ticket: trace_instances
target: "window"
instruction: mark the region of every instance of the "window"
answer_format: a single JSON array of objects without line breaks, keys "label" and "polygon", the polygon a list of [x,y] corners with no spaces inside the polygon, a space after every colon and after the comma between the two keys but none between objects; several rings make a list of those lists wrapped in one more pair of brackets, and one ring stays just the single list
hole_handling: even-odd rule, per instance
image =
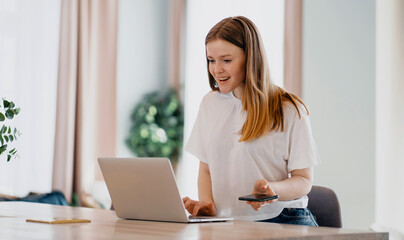
[{"label": "window", "polygon": [[23,196],[31,191],[38,192],[46,192],[51,191],[56,102],[58,55],[59,39],[60,5],[60,1],[48,0],[37,1],[21,0],[12,1],[0,0],[0,98],[6,98],[15,102],[22,110],[13,123],[22,133],[16,144],[20,158],[14,159],[7,163],[2,155],[0,163],[0,193],[19,196]]}]

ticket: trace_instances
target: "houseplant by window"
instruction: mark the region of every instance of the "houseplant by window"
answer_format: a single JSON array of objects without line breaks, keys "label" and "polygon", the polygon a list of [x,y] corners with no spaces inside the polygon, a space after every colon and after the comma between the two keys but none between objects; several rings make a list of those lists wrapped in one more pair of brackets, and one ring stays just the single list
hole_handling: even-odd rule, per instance
[{"label": "houseplant by window", "polygon": [[0,103],[0,122],[1,126],[0,131],[0,158],[5,154],[8,162],[13,158],[18,158],[17,149],[11,147],[12,143],[17,140],[17,137],[19,137],[20,133],[16,128],[9,125],[9,121],[13,119],[20,112],[20,108],[17,108],[13,102],[3,99],[2,106]]},{"label": "houseplant by window", "polygon": [[140,157],[168,157],[174,165],[177,161],[182,147],[183,139],[183,106],[179,100],[177,93],[173,88],[165,92],[153,92],[145,95],[143,99],[136,106],[131,116],[132,126],[130,130],[129,135],[126,139],[126,144],[131,151]]}]

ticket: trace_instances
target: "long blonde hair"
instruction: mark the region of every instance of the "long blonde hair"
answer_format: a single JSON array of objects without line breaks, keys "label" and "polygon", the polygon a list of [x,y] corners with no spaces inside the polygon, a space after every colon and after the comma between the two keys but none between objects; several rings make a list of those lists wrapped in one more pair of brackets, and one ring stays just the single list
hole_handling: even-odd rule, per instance
[{"label": "long blonde hair", "polygon": [[[246,59],[245,63],[246,73],[242,98],[243,111],[247,114],[246,119],[239,133],[241,137],[239,141],[248,141],[253,140],[271,131],[284,130],[284,112],[282,106],[284,102],[289,102],[294,105],[300,117],[301,117],[298,105],[302,104],[308,115],[308,109],[302,100],[295,95],[272,83],[260,33],[254,23],[246,17],[241,16],[224,18],[212,28],[207,35],[205,41],[205,45],[213,40],[219,39],[227,41],[243,49],[245,54]],[[219,91],[216,81],[209,71],[209,62],[207,58],[209,82],[210,86],[213,91]]]}]

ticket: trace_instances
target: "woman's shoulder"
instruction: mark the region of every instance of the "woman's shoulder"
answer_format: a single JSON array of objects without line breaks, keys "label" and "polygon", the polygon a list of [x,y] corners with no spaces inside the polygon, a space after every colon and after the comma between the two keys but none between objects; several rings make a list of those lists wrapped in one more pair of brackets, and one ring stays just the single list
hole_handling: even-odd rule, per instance
[{"label": "woman's shoulder", "polygon": [[218,100],[219,101],[224,99],[228,99],[230,98],[229,94],[225,94],[218,91],[214,91],[212,90],[205,94],[204,96],[201,103],[204,104],[216,104]]},{"label": "woman's shoulder", "polygon": [[289,101],[284,101],[282,105],[283,110],[284,114],[284,118],[288,121],[292,121],[298,119],[305,118],[309,116],[308,110],[304,104],[300,102],[296,102],[296,105]]}]

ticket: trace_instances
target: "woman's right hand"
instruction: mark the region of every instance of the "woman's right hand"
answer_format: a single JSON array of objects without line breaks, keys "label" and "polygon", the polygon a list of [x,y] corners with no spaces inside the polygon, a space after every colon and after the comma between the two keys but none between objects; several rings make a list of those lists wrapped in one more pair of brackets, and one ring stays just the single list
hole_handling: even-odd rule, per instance
[{"label": "woman's right hand", "polygon": [[[254,186],[253,194],[256,196],[272,196],[276,195],[275,191],[274,190],[271,186],[269,182],[268,182],[264,179],[259,179],[261,180],[257,180]],[[270,200],[263,202],[255,202],[247,201],[247,204],[250,204],[253,209],[257,211],[262,207],[266,206],[270,203],[277,201],[277,199],[273,199],[275,200]]]},{"label": "woman's right hand", "polygon": [[203,201],[197,201],[193,200],[188,197],[185,197],[182,199],[186,209],[192,216],[215,216],[216,214],[216,209],[213,203],[212,202],[210,203]]}]

